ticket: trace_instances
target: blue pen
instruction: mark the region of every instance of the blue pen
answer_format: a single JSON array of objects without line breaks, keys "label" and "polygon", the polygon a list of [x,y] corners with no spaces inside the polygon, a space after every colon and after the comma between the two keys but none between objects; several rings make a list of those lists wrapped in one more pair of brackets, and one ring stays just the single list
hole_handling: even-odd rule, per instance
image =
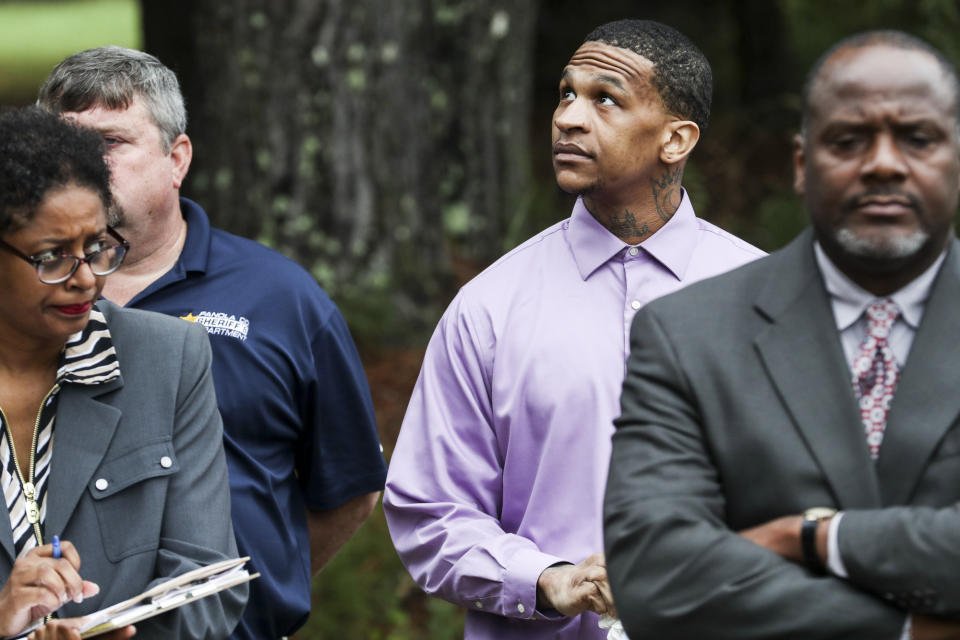
[{"label": "blue pen", "polygon": [[60,540],[58,536],[54,535],[52,538],[53,558],[58,559],[62,557],[61,551]]}]

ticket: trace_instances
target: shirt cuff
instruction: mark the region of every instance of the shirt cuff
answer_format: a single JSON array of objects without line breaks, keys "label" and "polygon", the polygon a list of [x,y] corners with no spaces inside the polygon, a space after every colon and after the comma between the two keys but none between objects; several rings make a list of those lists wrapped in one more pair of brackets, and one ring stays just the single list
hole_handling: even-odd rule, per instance
[{"label": "shirt cuff", "polygon": [[[839,551],[838,534],[840,519],[841,521],[844,512],[838,512],[831,518],[828,531],[827,552],[827,567],[830,572],[838,577],[846,579],[848,574]],[[911,640],[912,622],[912,615],[908,614],[906,617],[903,628],[901,633],[900,640]]]},{"label": "shirt cuff", "polygon": [[827,546],[827,567],[830,572],[838,577],[846,579],[849,575],[839,551],[838,532],[840,522],[843,516],[843,512],[837,512],[831,519],[829,524]]},{"label": "shirt cuff", "polygon": [[504,615],[528,619],[534,617],[541,619],[554,619],[562,614],[549,611],[536,611],[537,582],[541,573],[547,568],[555,564],[569,562],[564,559],[532,549],[523,549],[517,551],[512,557],[505,581],[502,606]]}]

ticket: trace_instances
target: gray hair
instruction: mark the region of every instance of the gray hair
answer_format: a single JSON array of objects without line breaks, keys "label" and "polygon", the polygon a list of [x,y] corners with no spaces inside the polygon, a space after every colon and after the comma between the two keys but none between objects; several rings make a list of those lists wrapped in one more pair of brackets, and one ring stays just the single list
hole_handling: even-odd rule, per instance
[{"label": "gray hair", "polygon": [[161,134],[164,152],[169,152],[175,139],[186,131],[187,117],[183,98],[176,75],[155,57],[144,52],[116,46],[107,46],[78,52],[68,57],[55,67],[40,89],[37,102],[38,106],[55,113],[84,111],[97,106],[109,109],[124,109],[129,107],[136,97],[140,97]]}]

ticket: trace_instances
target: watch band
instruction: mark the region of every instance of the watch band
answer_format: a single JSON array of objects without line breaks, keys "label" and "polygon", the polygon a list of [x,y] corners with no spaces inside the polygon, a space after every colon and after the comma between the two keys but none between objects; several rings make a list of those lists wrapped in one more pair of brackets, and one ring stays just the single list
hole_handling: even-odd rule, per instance
[{"label": "watch band", "polygon": [[817,507],[806,510],[803,514],[801,530],[801,544],[804,563],[814,574],[823,575],[827,574],[826,566],[817,553],[816,542],[817,527],[820,521],[831,517],[837,512],[834,508]]}]

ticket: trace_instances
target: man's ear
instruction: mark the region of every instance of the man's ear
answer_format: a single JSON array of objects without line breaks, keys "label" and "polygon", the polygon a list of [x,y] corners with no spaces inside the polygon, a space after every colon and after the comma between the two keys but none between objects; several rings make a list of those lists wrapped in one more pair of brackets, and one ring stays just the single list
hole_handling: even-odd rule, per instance
[{"label": "man's ear", "polygon": [[793,157],[794,179],[793,185],[795,192],[799,195],[804,195],[805,189],[805,152],[804,137],[802,133],[797,133],[793,139]]},{"label": "man's ear", "polygon": [[192,158],[192,144],[189,138],[186,134],[180,134],[175,139],[171,145],[170,156],[173,162],[172,173],[173,187],[179,190],[189,169]]},{"label": "man's ear", "polygon": [[666,164],[675,164],[686,159],[698,142],[700,134],[699,126],[691,121],[679,120],[667,123],[660,153],[660,160]]}]

